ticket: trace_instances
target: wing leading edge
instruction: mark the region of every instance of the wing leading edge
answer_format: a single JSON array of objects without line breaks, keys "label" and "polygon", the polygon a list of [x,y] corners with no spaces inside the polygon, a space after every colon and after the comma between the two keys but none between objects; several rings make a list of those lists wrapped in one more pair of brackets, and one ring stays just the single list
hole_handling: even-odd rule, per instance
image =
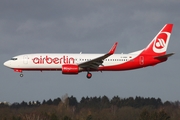
[{"label": "wing leading edge", "polygon": [[118,42],[115,42],[111,49],[110,48],[109,52],[104,55],[94,59],[84,62],[79,64],[79,67],[87,69],[98,69],[98,68],[101,64],[103,67],[103,60],[114,54],[115,51],[118,44]]}]

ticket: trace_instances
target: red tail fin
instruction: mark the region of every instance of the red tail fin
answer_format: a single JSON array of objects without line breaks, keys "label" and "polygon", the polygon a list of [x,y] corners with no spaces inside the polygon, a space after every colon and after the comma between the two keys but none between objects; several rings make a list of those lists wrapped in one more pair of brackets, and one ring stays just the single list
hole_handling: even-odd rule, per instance
[{"label": "red tail fin", "polygon": [[150,43],[143,51],[142,53],[145,54],[159,55],[163,55],[167,53],[166,52],[168,45],[169,41],[173,26],[173,24],[166,24],[155,37]]}]

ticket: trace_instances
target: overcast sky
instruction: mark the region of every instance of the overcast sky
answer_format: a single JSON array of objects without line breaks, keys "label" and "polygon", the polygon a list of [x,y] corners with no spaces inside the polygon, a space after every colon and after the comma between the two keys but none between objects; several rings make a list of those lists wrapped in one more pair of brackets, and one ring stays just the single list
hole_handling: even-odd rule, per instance
[{"label": "overcast sky", "polygon": [[[8,101],[9,103],[27,101],[26,102],[39,100],[40,101],[61,97],[67,93],[69,96],[73,95],[79,100],[83,97],[89,96],[90,97],[107,95],[110,99],[114,96],[118,96],[122,98],[141,96],[142,97],[151,97],[160,98],[164,101],[175,101],[180,100],[180,63],[179,65],[180,57],[180,35],[180,0],[128,0],[130,1],[124,0],[1,0],[0,5],[0,53],[1,57],[0,64],[0,101]],[[173,23],[174,25],[173,32],[169,44],[167,53],[175,52],[175,55],[169,58],[167,62],[159,64],[156,66],[136,70],[119,72],[94,72],[92,77],[90,80],[86,78],[86,72],[81,73],[78,75],[62,75],[61,71],[53,72],[42,72],[37,71],[33,72],[24,72],[24,77],[20,78],[19,73],[16,73],[12,70],[3,66],[4,62],[14,56],[26,53],[52,52],[59,53],[77,53],[81,52],[86,53],[106,53],[117,40],[119,42],[116,53],[129,53],[146,47],[153,38],[166,23]]]}]

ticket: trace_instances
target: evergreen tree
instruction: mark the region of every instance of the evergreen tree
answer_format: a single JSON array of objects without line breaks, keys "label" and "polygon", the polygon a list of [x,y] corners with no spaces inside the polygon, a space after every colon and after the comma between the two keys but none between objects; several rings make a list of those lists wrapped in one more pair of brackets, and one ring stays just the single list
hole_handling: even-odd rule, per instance
[{"label": "evergreen tree", "polygon": [[57,98],[53,100],[53,105],[58,105],[61,101],[61,99],[59,98]]},{"label": "evergreen tree", "polygon": [[78,103],[76,98],[72,96],[68,98],[69,100],[69,106],[77,106]]},{"label": "evergreen tree", "polygon": [[53,103],[51,99],[50,99],[46,102],[48,105],[52,105]]}]

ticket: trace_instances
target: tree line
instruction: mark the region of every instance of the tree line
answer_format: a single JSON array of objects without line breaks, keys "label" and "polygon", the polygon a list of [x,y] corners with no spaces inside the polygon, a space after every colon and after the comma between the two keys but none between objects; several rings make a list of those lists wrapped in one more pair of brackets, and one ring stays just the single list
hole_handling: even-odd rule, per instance
[{"label": "tree line", "polygon": [[121,98],[118,96],[114,96],[111,100],[107,96],[91,97],[82,97],[80,101],[77,101],[76,97],[72,96],[68,97],[68,95],[64,95],[63,97],[52,100],[51,99],[47,100],[43,100],[42,102],[37,101],[33,101],[27,102],[23,101],[20,103],[15,102],[11,104],[0,103],[0,120],[113,120],[168,120],[176,120],[180,118],[180,107],[179,109],[180,101],[171,102],[167,101],[163,103],[160,98],[147,98],[136,96],[137,97]]}]

